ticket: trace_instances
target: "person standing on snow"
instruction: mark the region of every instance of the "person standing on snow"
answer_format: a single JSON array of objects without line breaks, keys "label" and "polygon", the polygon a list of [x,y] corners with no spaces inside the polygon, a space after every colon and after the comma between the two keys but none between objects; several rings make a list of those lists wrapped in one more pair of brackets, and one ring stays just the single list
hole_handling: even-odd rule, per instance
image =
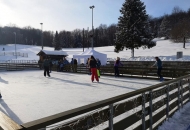
[{"label": "person standing on snow", "polygon": [[49,69],[50,65],[50,61],[46,58],[44,61],[43,65],[44,67],[44,75],[46,78],[46,72],[47,74],[50,78]]},{"label": "person standing on snow", "polygon": [[161,74],[162,66],[162,61],[157,57],[155,57],[156,62],[150,67],[152,67],[156,65],[157,65],[157,75],[159,76],[160,80],[161,81],[165,80],[164,79]]},{"label": "person standing on snow", "polygon": [[96,80],[98,83],[99,81],[99,79],[97,73],[97,67],[96,69],[97,65],[97,62],[94,57],[95,56],[91,56],[89,63],[89,64],[91,71],[92,75],[91,76],[91,80],[93,83],[94,80],[94,76]]}]

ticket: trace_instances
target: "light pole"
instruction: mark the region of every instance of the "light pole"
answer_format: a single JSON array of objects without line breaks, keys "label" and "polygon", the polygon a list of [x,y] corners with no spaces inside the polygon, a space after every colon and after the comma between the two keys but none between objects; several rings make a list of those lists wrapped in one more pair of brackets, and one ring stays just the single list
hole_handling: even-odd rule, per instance
[{"label": "light pole", "polygon": [[39,23],[41,24],[41,39],[42,51],[43,49],[43,23]]},{"label": "light pole", "polygon": [[16,46],[16,32],[14,32],[15,36],[15,51],[16,59],[17,59]]},{"label": "light pole", "polygon": [[93,48],[93,36],[94,38],[93,34],[94,35],[93,22],[93,8],[95,8],[94,4],[93,6],[88,7],[91,9],[92,9],[92,50]]}]

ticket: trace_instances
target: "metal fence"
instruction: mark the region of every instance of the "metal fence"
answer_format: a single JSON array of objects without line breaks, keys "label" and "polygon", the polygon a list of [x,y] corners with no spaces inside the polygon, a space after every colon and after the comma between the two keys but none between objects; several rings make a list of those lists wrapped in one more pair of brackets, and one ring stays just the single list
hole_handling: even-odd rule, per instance
[{"label": "metal fence", "polygon": [[12,60],[10,61],[0,61],[0,70],[8,70],[6,71],[15,70],[19,70],[34,69],[40,69],[39,66],[39,65],[36,60],[14,60],[16,61]]},{"label": "metal fence", "polygon": [[5,52],[0,52],[0,56],[15,56],[28,57],[28,53],[24,53],[16,52],[9,52],[3,51]]}]

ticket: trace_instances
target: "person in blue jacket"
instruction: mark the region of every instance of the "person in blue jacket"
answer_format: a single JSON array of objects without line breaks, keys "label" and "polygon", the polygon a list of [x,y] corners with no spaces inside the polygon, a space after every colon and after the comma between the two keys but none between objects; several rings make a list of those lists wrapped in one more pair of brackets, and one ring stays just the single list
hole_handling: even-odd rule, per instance
[{"label": "person in blue jacket", "polygon": [[160,80],[161,81],[165,80],[164,79],[162,75],[161,76],[162,66],[162,61],[157,57],[155,57],[156,62],[152,65],[152,67],[156,65],[157,67],[157,75],[159,76]]}]

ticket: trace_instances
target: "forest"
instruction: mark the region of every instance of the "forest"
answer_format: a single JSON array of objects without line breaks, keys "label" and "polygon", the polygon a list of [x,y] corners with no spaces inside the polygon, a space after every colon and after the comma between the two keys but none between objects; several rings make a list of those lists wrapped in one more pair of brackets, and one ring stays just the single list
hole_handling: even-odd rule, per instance
[{"label": "forest", "polygon": [[[90,47],[91,45],[91,41],[92,35],[93,33],[94,41],[94,47],[109,46],[111,46],[115,44],[116,35],[115,35],[117,31],[117,23],[110,24],[112,25],[101,24],[96,29],[95,27],[92,34],[92,30],[86,29],[76,29],[72,31],[67,31],[63,29],[63,30],[59,32],[47,31],[43,31],[43,33],[40,29],[36,29],[30,26],[28,26],[21,28],[14,25],[13,24],[8,26],[0,27],[0,44],[11,44],[15,43],[15,36],[16,38],[16,43],[20,44],[31,45],[41,45],[41,38],[43,38],[43,45],[51,47],[55,46],[55,44],[59,44],[59,48],[71,48],[86,47]],[[186,11],[183,10],[178,7],[174,7],[171,14],[166,14],[160,17],[154,18],[153,16],[149,16],[148,18],[151,31],[152,35],[155,37],[165,37],[166,39],[170,39],[175,42],[183,42],[190,37],[190,8]]]}]

